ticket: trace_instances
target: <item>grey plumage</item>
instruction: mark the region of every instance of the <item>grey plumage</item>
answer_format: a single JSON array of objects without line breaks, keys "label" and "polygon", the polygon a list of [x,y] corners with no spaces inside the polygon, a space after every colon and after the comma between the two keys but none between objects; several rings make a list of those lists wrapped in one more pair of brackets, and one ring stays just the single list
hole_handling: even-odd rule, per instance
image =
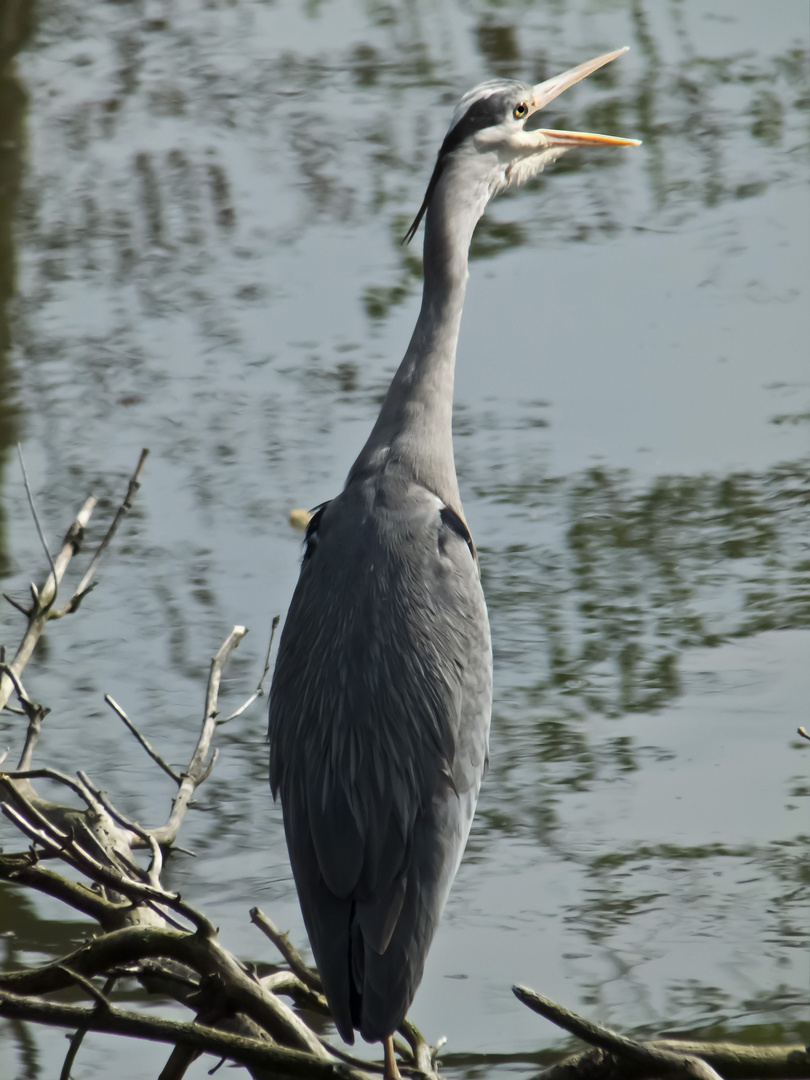
[{"label": "grey plumage", "polygon": [[318,509],[310,523],[300,576],[283,631],[272,685],[270,709],[271,787],[281,798],[288,846],[306,927],[338,1030],[349,1043],[358,1029],[366,1040],[387,1039],[401,1022],[421,979],[426,957],[467,839],[487,760],[492,687],[490,634],[475,550],[464,520],[454,466],[451,423],[455,354],[467,278],[467,254],[473,230],[492,194],[535,173],[570,146],[598,142],[629,143],[608,137],[527,129],[525,121],[559,92],[613,57],[617,51],[534,87],[506,81],[487,83],[464,96],[445,139],[410,237],[426,212],[423,301],[414,334],[369,437],[338,496]]},{"label": "grey plumage", "polygon": [[[295,626],[307,628],[282,640],[273,686],[272,783],[281,796],[291,857],[307,927],[339,1031],[350,1042],[355,1027],[369,1040],[382,1039],[397,1027],[418,985],[428,947],[465,842],[485,763],[491,696],[489,631],[475,561],[454,520],[443,521],[441,500],[395,469],[351,484],[319,513],[294,602]],[[304,723],[286,723],[276,710],[291,702]],[[328,726],[313,719],[328,716]]]}]

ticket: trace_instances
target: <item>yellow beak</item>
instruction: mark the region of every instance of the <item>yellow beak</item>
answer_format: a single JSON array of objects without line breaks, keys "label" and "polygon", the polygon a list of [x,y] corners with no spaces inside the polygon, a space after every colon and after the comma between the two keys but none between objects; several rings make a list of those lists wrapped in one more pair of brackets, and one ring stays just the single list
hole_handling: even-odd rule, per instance
[{"label": "yellow beak", "polygon": [[[547,80],[533,87],[530,116],[536,113],[568,88],[602,66],[610,62],[627,51],[629,47],[625,47],[592,59]],[[533,128],[546,137],[550,146],[564,146],[568,147],[587,145],[640,146],[642,141],[592,133]]]}]

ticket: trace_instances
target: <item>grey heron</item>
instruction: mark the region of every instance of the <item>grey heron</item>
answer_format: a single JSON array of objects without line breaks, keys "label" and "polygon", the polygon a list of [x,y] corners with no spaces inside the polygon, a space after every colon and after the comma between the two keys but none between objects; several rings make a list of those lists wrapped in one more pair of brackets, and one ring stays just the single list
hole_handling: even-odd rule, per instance
[{"label": "grey heron", "polygon": [[350,1044],[357,1029],[365,1040],[384,1042],[386,1077],[398,1076],[391,1036],[402,1021],[420,983],[428,951],[466,844],[487,762],[492,690],[490,631],[475,548],[464,518],[454,464],[451,423],[456,348],[468,274],[468,250],[475,226],[493,194],[532,177],[573,146],[638,144],[636,140],[540,128],[534,115],[569,86],[626,51],[621,48],[534,86],[499,79],[485,83],[463,95],[443,142],[419,212],[404,239],[411,239],[425,216],[423,299],[415,330],[370,435],[350,471],[343,491],[317,509],[308,526],[300,576],[283,629],[271,690],[269,731],[272,795],[280,795],[289,854],[307,932],[338,1032]]}]

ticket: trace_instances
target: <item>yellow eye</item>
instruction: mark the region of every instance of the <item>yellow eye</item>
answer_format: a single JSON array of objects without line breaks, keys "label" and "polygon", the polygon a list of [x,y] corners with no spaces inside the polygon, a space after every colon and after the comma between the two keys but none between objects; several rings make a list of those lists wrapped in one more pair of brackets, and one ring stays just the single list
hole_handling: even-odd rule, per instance
[{"label": "yellow eye", "polygon": [[528,105],[524,102],[519,102],[514,108],[513,113],[514,119],[520,120],[526,117],[528,113]]}]

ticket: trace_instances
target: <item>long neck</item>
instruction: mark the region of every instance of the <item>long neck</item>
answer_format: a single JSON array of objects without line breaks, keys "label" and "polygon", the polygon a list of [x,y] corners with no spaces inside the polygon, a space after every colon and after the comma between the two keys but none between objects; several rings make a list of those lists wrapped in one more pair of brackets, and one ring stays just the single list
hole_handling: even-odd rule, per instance
[{"label": "long neck", "polygon": [[392,467],[406,473],[459,512],[461,508],[455,471],[452,438],[452,404],[456,350],[468,275],[468,251],[474,228],[486,205],[488,195],[483,184],[470,185],[470,162],[450,162],[437,186],[426,215],[424,251],[424,285],[421,309],[408,349],[392,381],[371,434],[351,470],[347,483]]}]

